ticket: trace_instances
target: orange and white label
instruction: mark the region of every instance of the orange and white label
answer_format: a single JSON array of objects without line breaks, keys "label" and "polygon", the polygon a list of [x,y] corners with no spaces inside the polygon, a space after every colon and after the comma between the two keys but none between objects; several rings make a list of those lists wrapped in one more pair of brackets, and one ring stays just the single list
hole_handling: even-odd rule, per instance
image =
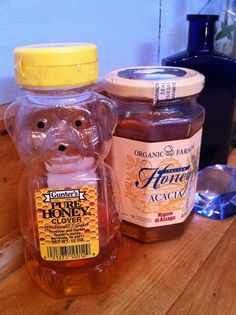
[{"label": "orange and white label", "polygon": [[80,187],[58,188],[42,188],[35,191],[35,200],[40,248],[41,257],[45,260],[61,261],[70,260],[75,260],[88,258],[92,258],[98,255],[99,251],[98,221],[97,202],[97,190],[96,186],[82,186]]},{"label": "orange and white label", "polygon": [[195,135],[188,139],[155,143],[149,143],[131,140],[114,136],[112,151],[113,165],[119,184],[122,197],[122,218],[127,221],[145,227],[154,227],[179,223],[184,221],[193,209],[195,199],[196,183],[199,159],[202,129],[195,134]]}]

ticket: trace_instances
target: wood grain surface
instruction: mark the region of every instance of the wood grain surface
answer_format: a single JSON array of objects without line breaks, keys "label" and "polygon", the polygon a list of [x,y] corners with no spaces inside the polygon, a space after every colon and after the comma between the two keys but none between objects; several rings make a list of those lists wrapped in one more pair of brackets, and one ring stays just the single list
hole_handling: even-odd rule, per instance
[{"label": "wood grain surface", "polygon": [[[23,241],[20,235],[17,211],[17,185],[23,169],[10,138],[7,134],[1,118],[4,109],[0,108],[0,233],[0,315],[7,315],[93,315],[147,315],[232,315],[236,315],[236,221],[235,217],[222,221],[216,221],[193,215],[193,220],[183,236],[176,240],[152,244],[143,244],[131,239],[125,238],[119,277],[110,289],[98,295],[83,296],[71,298],[55,299],[48,296],[36,286],[29,277],[23,262]],[[236,149],[231,154],[229,160],[230,165],[236,167]]]},{"label": "wood grain surface", "polygon": [[186,289],[168,313],[168,315],[174,315],[187,314],[200,315],[204,314],[211,315],[219,314],[232,315],[236,314],[236,248],[236,221],[234,221],[230,228],[219,243],[206,262],[192,280]]},{"label": "wood grain surface", "polygon": [[[121,315],[129,314],[136,315],[155,314],[160,315],[170,313],[175,314],[174,306],[180,304],[181,314],[190,314],[188,307],[186,312],[182,309],[183,297],[186,292],[192,296],[194,288],[198,287],[195,298],[200,303],[201,286],[206,287],[212,285],[212,275],[208,275],[208,271],[214,273],[210,268],[209,260],[213,261],[217,251],[229,252],[228,245],[233,251],[232,244],[227,243],[227,237],[231,238],[233,232],[235,243],[236,233],[234,218],[223,221],[217,221],[206,219],[194,214],[193,220],[186,232],[180,239],[154,244],[143,244],[127,238],[125,240],[123,257],[120,269],[120,274],[117,280],[110,289],[98,295],[81,296],[76,298],[53,299],[36,287],[29,277],[24,266],[11,273],[0,282],[0,315],[15,314],[19,315],[68,314],[97,314]],[[236,293],[231,279],[230,283],[226,282],[220,298],[223,302],[228,293]],[[225,269],[218,269],[218,278],[222,280],[222,272],[227,274],[227,264],[222,262]],[[220,258],[224,261],[235,257],[234,254],[226,254]],[[203,299],[202,310],[208,309],[209,303],[208,299]],[[211,289],[217,294],[218,280]],[[190,287],[198,278],[198,273],[200,277],[196,286]],[[196,302],[193,298],[189,303],[190,307]],[[217,309],[214,315],[223,314]],[[204,269],[206,274],[201,275]],[[233,266],[235,261],[229,263]],[[208,315],[203,311],[202,315]]]},{"label": "wood grain surface", "polygon": [[0,280],[5,277],[10,273],[12,272],[24,263],[24,242],[19,230],[17,229],[11,233],[7,234],[6,236],[1,238],[0,243]]},{"label": "wood grain surface", "polygon": [[18,190],[18,183],[23,171],[23,164],[19,159],[12,141],[6,131],[3,120],[4,113],[7,106],[0,106],[0,279],[6,276],[21,265],[24,263],[23,254],[23,240],[21,236],[19,225],[18,208],[17,194]]},{"label": "wood grain surface", "polygon": [[23,164],[19,159],[13,144],[9,136],[4,132],[3,128],[0,132],[0,206],[1,204],[0,211],[1,216],[0,225],[0,239],[3,237],[19,228],[18,207],[17,195],[18,189],[18,183],[23,170]]}]

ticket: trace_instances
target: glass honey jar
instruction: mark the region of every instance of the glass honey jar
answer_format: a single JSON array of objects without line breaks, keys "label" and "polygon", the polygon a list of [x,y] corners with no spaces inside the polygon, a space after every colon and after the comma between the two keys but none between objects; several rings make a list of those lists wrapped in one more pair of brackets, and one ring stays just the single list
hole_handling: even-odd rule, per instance
[{"label": "glass honey jar", "polygon": [[196,71],[184,68],[170,67],[133,67],[113,71],[105,77],[105,89],[111,99],[115,102],[119,117],[118,123],[114,134],[112,150],[110,158],[119,182],[123,202],[122,211],[122,233],[144,242],[162,241],[179,237],[183,232],[185,227],[190,220],[190,215],[193,210],[200,150],[202,128],[204,120],[204,109],[195,99],[204,86],[204,76]]}]

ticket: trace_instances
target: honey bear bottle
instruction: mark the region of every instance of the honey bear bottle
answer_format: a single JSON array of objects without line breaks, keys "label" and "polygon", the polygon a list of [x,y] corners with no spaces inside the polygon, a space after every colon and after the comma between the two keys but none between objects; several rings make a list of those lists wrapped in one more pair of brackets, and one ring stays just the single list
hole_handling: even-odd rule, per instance
[{"label": "honey bear bottle", "polygon": [[104,161],[111,147],[112,136],[117,120],[111,100],[94,92],[92,83],[98,78],[97,48],[93,44],[50,44],[19,47],[15,49],[15,72],[16,80],[22,87],[22,96],[6,110],[5,125],[15,143],[18,154],[25,164],[26,169],[19,186],[19,198],[21,230],[25,240],[25,259],[30,276],[48,294],[55,297],[96,293],[108,287],[115,278],[121,242],[119,208],[116,185],[112,170]]}]

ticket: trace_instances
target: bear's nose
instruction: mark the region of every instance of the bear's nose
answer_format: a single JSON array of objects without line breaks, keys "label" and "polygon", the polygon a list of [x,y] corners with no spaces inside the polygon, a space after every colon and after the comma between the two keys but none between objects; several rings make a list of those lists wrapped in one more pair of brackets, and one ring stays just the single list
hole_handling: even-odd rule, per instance
[{"label": "bear's nose", "polygon": [[63,152],[64,151],[67,149],[65,145],[62,144],[58,146],[58,150]]}]

